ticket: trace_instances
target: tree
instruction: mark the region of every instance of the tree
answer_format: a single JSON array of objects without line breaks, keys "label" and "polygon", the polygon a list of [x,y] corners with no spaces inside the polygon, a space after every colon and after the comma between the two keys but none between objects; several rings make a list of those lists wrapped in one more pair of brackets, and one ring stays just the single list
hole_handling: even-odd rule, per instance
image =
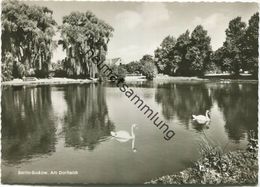
[{"label": "tree", "polygon": [[66,72],[64,70],[64,65],[61,60],[58,60],[56,63],[52,63],[52,72],[53,76],[58,77],[66,77]]},{"label": "tree", "polygon": [[12,75],[1,74],[3,79],[7,79],[4,76],[19,78],[30,74],[39,73],[43,74],[45,77],[48,73],[49,67],[52,54],[52,49],[56,46],[52,39],[55,34],[55,29],[56,23],[52,17],[52,11],[45,7],[29,6],[25,4],[15,0],[5,1],[2,4],[2,57],[2,68],[13,66]]},{"label": "tree", "polygon": [[173,57],[175,61],[177,64],[175,68],[176,75],[188,76],[189,74],[188,69],[189,71],[189,65],[187,61],[185,56],[186,56],[187,51],[190,45],[190,34],[188,30],[186,32],[180,35],[177,39],[176,43],[174,47]]},{"label": "tree", "polygon": [[127,71],[124,66],[120,64],[117,68],[117,73],[119,80],[120,78],[124,79],[127,73]]},{"label": "tree", "polygon": [[223,46],[221,47],[215,51],[212,55],[212,61],[215,66],[219,68],[222,72],[226,71],[230,71],[231,69],[231,59],[228,57],[226,48]]},{"label": "tree", "polygon": [[245,23],[241,21],[241,17],[237,17],[229,22],[229,26],[227,30],[226,31],[226,41],[225,41],[223,46],[225,51],[225,58],[228,59],[228,60],[225,65],[230,67],[230,71],[237,77],[239,76],[240,69],[244,66],[242,65],[243,53],[243,41],[245,37],[246,29],[246,25]]},{"label": "tree", "polygon": [[[127,73],[127,71],[125,65],[120,63],[118,66],[116,63],[112,63],[108,65],[109,69],[113,72],[113,74],[117,75],[119,81],[120,80],[124,80]],[[103,77],[104,78],[108,77],[104,74],[106,73],[101,72],[101,74]]]},{"label": "tree", "polygon": [[246,71],[253,73],[253,75],[257,76],[258,68],[258,33],[259,13],[256,13],[250,18],[249,23],[247,28],[246,23],[242,22],[240,16],[230,21],[228,29],[226,31],[226,40],[221,48],[215,51],[212,59],[215,64],[223,71],[228,71],[232,73],[237,77],[238,77],[241,70]]},{"label": "tree", "polygon": [[155,77],[156,73],[156,67],[154,63],[153,57],[150,55],[144,55],[140,61],[141,67],[141,71],[144,76],[146,76],[147,79],[151,80]]},{"label": "tree", "polygon": [[6,60],[2,61],[1,67],[2,73],[2,80],[5,81],[11,80],[13,77],[13,64],[14,60],[13,55],[9,52],[5,54],[5,59]]},{"label": "tree", "polygon": [[141,68],[141,64],[137,61],[133,61],[127,64],[125,64],[126,71],[131,74],[133,73],[140,72]]},{"label": "tree", "polygon": [[189,69],[187,69],[190,74],[191,75],[195,75],[199,76],[204,74],[210,61],[210,56],[212,52],[212,49],[210,44],[211,38],[207,35],[207,31],[203,29],[202,25],[198,25],[191,34],[190,42],[190,46],[187,51],[187,53],[185,57],[189,63]]},{"label": "tree", "polygon": [[174,75],[175,73],[178,62],[178,60],[174,58],[173,54],[175,53],[173,52],[176,41],[176,39],[175,38],[171,36],[167,36],[162,42],[159,48],[156,49],[154,53],[155,55],[155,64],[157,68],[159,73],[162,73],[170,75]]},{"label": "tree", "polygon": [[244,42],[244,52],[243,50],[244,55],[242,56],[244,56],[243,60],[246,61],[245,66],[243,66],[243,69],[248,70],[254,74],[255,75],[257,75],[258,69],[258,42],[259,18],[259,13],[257,12],[250,18],[248,26],[246,30]]},{"label": "tree", "polygon": [[188,76],[192,76],[197,75],[195,76],[203,75],[207,69],[210,65],[210,58],[212,51],[210,43],[211,39],[207,34],[207,31],[203,29],[202,25],[198,25],[194,30],[191,35],[188,30],[177,38],[177,40],[172,37],[168,36],[162,41],[161,47],[156,49],[155,54],[155,63],[158,69],[159,73],[163,73],[171,76],[176,75]]},{"label": "tree", "polygon": [[67,73],[71,76],[90,77],[95,77],[98,72],[97,64],[104,61],[106,55],[107,49],[107,45],[109,41],[110,37],[112,37],[113,28],[102,20],[99,19],[92,13],[88,11],[86,13],[74,12],[67,16],[63,17],[63,23],[60,29],[61,31],[61,36],[62,40],[59,41],[59,44],[62,44],[64,50],[66,50],[67,57],[63,60],[66,65],[66,69]]}]

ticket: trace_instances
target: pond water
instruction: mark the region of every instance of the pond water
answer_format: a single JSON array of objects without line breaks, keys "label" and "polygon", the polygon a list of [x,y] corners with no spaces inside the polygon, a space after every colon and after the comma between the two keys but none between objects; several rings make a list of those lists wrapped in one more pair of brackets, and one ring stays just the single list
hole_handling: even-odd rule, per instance
[{"label": "pond water", "polygon": [[[193,162],[200,158],[200,145],[203,139],[222,148],[224,152],[239,149],[245,149],[248,141],[248,132],[252,130],[257,131],[257,112],[258,92],[257,83],[249,83],[191,82],[133,82],[128,85],[152,108],[157,111],[163,120],[174,130],[175,134],[171,140],[167,141],[163,138],[163,134],[116,86],[112,84],[92,84],[27,87],[3,87],[2,92],[2,182],[9,183],[143,183],[157,177],[180,171],[188,167],[192,166]],[[133,123],[139,124],[135,132],[135,141],[120,142],[110,137],[110,131],[125,130],[129,132]],[[207,126],[194,124],[191,117],[192,114],[205,114],[205,110],[210,110],[211,123]],[[77,171],[78,175],[51,175],[50,171],[68,171]],[[48,175],[17,174],[23,171],[48,171]]]}]

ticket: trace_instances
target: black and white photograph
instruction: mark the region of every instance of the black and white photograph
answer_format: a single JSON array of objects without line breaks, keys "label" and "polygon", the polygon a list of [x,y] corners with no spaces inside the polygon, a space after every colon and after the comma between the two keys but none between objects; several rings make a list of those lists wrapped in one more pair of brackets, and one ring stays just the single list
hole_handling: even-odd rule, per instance
[{"label": "black and white photograph", "polygon": [[258,123],[259,5],[256,1],[183,2],[177,1],[50,1],[1,0],[1,185],[62,185],[66,186],[94,184],[147,185],[169,184],[174,185],[258,185]]}]

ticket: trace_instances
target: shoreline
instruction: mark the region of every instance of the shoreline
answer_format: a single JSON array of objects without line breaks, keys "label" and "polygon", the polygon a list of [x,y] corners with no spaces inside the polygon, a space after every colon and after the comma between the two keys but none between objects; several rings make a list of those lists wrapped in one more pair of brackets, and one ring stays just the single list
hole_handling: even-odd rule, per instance
[{"label": "shoreline", "polygon": [[[257,152],[250,152],[247,150],[239,150],[235,151],[229,152],[220,157],[220,161],[221,160],[228,164],[227,170],[223,171],[219,170],[210,166],[212,161],[204,157],[195,162],[193,166],[182,171],[178,172],[174,174],[162,176],[155,179],[150,180],[149,182],[145,182],[145,184],[173,184],[177,185],[184,184],[188,185],[193,184],[203,184],[203,185],[207,184],[234,185],[256,185],[258,182],[258,165]],[[215,156],[212,160],[217,160]]]},{"label": "shoreline", "polygon": [[[10,81],[7,81],[1,82],[2,87],[3,86],[24,86],[43,85],[53,85],[74,84],[79,84],[94,83],[98,82],[98,79],[92,79],[94,80],[88,79],[82,79],[62,78],[42,78],[44,79],[40,79],[28,81],[24,81],[21,79],[14,79]],[[258,81],[259,80],[249,79],[229,79],[223,78],[221,77],[212,79],[206,77],[202,78],[196,77],[183,77],[179,76],[174,77],[168,76],[156,76],[152,81],[158,82],[163,81],[184,82],[210,82],[231,83],[237,83],[235,82],[242,83],[247,83],[245,82],[252,83],[257,83]],[[134,77],[130,76],[132,77],[126,77],[125,80],[127,82],[148,81],[144,76],[138,76]]]},{"label": "shoreline", "polygon": [[15,79],[11,81],[9,81],[1,82],[1,85],[4,86],[23,86],[40,85],[55,85],[72,84],[79,84],[94,83],[98,81],[95,79],[92,80],[88,79],[80,79],[62,78],[52,78],[50,79],[46,78],[44,79],[39,79],[31,81],[24,81],[21,79]]}]

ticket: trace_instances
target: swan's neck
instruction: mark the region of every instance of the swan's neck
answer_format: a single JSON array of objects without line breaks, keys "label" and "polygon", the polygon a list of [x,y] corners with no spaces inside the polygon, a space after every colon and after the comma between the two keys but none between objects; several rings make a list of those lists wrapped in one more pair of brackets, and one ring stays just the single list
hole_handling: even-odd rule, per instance
[{"label": "swan's neck", "polygon": [[134,130],[134,126],[132,126],[131,129],[131,135],[134,139],[135,137]]}]

